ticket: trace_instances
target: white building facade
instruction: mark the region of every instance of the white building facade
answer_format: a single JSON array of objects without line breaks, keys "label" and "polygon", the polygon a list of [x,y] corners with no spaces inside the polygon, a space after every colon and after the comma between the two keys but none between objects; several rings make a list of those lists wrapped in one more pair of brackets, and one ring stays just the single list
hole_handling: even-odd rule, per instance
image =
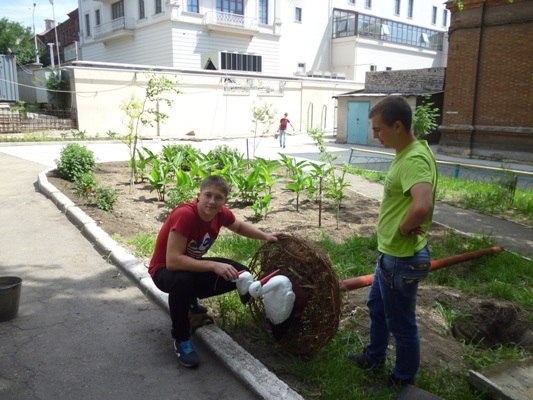
[{"label": "white building facade", "polygon": [[443,0],[317,0],[313,1],[293,0],[79,0],[81,60],[168,67],[184,70],[213,70],[244,73],[248,72],[270,76],[309,76],[350,80],[363,84],[366,71],[373,71],[440,67],[445,66],[449,17]]}]

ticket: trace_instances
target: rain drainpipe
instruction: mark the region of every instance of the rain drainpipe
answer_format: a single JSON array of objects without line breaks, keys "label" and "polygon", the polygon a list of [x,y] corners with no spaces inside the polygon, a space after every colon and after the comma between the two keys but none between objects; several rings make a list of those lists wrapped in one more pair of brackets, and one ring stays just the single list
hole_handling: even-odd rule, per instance
[{"label": "rain drainpipe", "polygon": [[474,100],[471,123],[472,129],[470,136],[469,151],[469,158],[473,158],[474,144],[474,138],[476,130],[476,122],[478,102],[477,98],[479,93],[479,77],[481,65],[481,57],[483,38],[483,30],[486,6],[486,2],[483,2],[482,6],[480,26],[479,33],[478,50],[478,54],[476,68],[476,72],[474,94]]}]

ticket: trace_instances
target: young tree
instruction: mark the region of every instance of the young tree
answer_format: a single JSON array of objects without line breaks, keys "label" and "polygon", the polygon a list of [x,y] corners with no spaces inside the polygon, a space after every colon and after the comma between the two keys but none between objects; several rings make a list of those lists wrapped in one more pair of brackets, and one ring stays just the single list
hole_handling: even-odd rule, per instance
[{"label": "young tree", "polygon": [[132,190],[135,180],[137,165],[136,161],[137,153],[137,143],[141,126],[152,126],[156,123],[163,122],[168,119],[168,115],[160,111],[159,106],[160,103],[165,103],[168,108],[172,106],[173,101],[166,96],[173,93],[177,94],[181,93],[177,87],[177,83],[163,75],[150,74],[145,93],[144,98],[139,100],[134,95],[128,100],[122,103],[121,108],[126,114],[128,118],[128,133],[122,140],[128,147],[129,151],[131,171],[130,182],[130,188]]},{"label": "young tree", "polygon": [[271,104],[262,104],[258,105],[254,105],[252,109],[252,114],[254,126],[254,142],[253,147],[254,151],[253,156],[255,156],[256,144],[256,139],[257,135],[264,136],[270,131],[275,119],[275,111]]}]

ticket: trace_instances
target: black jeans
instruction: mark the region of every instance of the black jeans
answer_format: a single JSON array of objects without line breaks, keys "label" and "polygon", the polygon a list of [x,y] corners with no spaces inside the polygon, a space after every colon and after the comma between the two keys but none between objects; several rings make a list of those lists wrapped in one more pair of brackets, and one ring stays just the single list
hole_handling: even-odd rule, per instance
[{"label": "black jeans", "polygon": [[[168,299],[171,320],[172,322],[172,337],[180,341],[188,340],[190,336],[190,325],[188,316],[189,308],[192,299],[197,298],[206,298],[226,293],[236,288],[235,283],[224,279],[212,272],[169,271],[167,268],[161,268],[156,273],[153,280],[157,288],[162,291],[169,294]],[[207,257],[203,260],[211,260],[230,264],[239,271],[247,269],[244,265],[232,260],[218,257]]]}]

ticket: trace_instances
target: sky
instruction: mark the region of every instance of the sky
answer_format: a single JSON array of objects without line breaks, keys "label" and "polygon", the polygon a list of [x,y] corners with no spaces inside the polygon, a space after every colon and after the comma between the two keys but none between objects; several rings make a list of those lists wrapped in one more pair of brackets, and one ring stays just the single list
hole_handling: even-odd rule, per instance
[{"label": "sky", "polygon": [[[0,0],[0,18],[6,18],[11,21],[17,22],[33,30],[33,15],[35,19],[35,29],[37,34],[44,32],[45,28],[45,19],[53,19],[54,11],[57,24],[61,23],[68,19],[68,13],[78,8],[78,0],[52,0],[54,4],[53,9],[50,0]],[[34,10],[34,2],[36,5]]]}]

